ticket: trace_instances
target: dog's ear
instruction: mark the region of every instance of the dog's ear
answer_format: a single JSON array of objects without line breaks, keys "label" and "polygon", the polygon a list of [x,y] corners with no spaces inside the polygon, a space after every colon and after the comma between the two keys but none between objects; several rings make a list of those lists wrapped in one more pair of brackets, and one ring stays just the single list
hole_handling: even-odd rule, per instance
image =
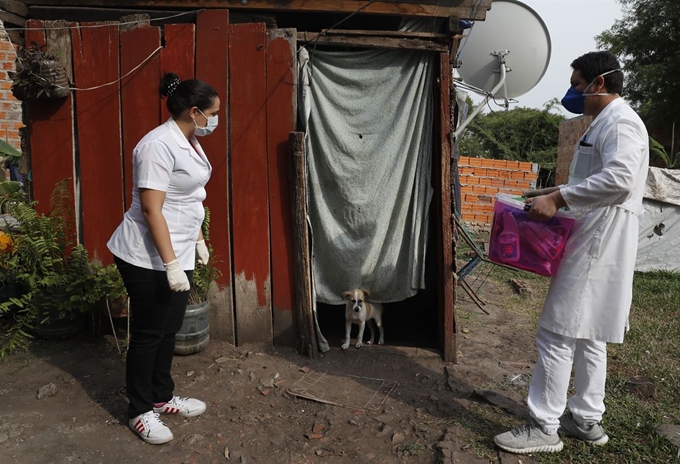
[{"label": "dog's ear", "polygon": [[351,297],[352,293],[353,292],[347,291],[346,291],[341,294],[341,295],[343,298],[344,299],[349,299]]},{"label": "dog's ear", "polygon": [[366,298],[370,296],[370,291],[369,291],[365,289],[361,289],[361,290]]}]

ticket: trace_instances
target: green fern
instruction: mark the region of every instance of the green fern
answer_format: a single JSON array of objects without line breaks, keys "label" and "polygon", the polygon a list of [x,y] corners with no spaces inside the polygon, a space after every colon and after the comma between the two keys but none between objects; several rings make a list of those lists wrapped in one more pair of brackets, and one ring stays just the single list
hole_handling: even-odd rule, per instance
[{"label": "green fern", "polygon": [[24,293],[18,297],[12,297],[0,304],[0,314],[10,318],[10,327],[0,339],[0,356],[26,347],[31,338],[30,331],[36,323],[41,323],[56,314],[60,318],[71,318],[91,309],[94,292],[90,291],[95,275],[89,264],[87,251],[80,245],[75,245],[75,221],[68,179],[55,185],[51,199],[51,213],[47,215],[38,214],[34,208],[35,204],[17,200],[9,202],[11,215],[17,219],[18,229],[4,231],[13,239],[12,252],[0,253],[0,285],[20,287]]}]

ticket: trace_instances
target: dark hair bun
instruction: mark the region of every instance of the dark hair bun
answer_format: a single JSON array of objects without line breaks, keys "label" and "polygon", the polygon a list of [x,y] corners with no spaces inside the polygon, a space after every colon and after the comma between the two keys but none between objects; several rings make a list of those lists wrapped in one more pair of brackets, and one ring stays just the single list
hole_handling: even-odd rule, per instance
[{"label": "dark hair bun", "polygon": [[161,82],[160,89],[160,93],[162,96],[169,97],[175,91],[177,87],[181,82],[178,76],[174,73],[166,73],[163,78]]}]

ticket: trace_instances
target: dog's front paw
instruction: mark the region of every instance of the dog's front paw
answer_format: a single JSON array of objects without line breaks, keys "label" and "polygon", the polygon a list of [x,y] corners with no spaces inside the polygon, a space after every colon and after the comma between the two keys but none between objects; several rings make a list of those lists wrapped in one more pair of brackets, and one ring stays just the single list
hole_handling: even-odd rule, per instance
[{"label": "dog's front paw", "polygon": [[366,345],[372,345],[373,343],[373,341],[371,340],[369,341],[367,341]]},{"label": "dog's front paw", "polygon": [[348,349],[350,343],[349,342],[348,340],[347,342],[343,343],[344,344],[340,347],[344,350]]},{"label": "dog's front paw", "polygon": [[378,345],[382,345],[384,344],[384,340],[382,338],[378,341]]},{"label": "dog's front paw", "polygon": [[362,342],[360,341],[356,343],[355,347],[358,349],[362,347]]}]

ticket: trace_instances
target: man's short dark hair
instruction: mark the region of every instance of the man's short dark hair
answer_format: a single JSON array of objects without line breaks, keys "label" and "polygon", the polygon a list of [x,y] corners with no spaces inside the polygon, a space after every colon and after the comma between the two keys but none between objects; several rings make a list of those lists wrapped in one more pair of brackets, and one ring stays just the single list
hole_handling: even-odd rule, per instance
[{"label": "man's short dark hair", "polygon": [[[579,71],[584,80],[590,83],[598,76],[603,74],[608,71],[620,69],[620,64],[616,57],[611,53],[604,51],[588,52],[571,62],[571,66],[574,70]],[[623,89],[623,72],[614,72],[604,76],[605,86],[609,93],[621,94]]]}]

